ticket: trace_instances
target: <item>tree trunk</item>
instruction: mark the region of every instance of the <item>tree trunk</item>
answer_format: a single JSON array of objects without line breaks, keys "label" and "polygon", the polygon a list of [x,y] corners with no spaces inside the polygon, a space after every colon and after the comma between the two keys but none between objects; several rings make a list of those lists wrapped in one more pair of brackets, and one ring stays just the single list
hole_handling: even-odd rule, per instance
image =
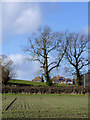
[{"label": "tree trunk", "polygon": [[46,72],[45,75],[46,73],[45,79],[46,77],[46,84],[50,86],[52,85],[52,82],[51,82],[48,70],[44,71]]},{"label": "tree trunk", "polygon": [[76,69],[77,81],[77,85],[80,86],[82,85],[82,82],[80,73],[77,67]]},{"label": "tree trunk", "polygon": [[44,60],[45,60],[46,65],[44,70],[45,72],[46,84],[50,86],[52,85],[52,81],[50,79],[48,68],[48,66],[47,55]]}]

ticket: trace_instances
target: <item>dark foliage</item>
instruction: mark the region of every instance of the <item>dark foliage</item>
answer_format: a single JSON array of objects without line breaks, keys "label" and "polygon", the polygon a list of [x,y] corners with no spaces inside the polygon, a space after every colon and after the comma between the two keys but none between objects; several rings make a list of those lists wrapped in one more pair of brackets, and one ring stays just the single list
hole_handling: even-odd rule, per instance
[{"label": "dark foliage", "polygon": [[0,55],[0,72],[1,70],[0,78],[3,84],[7,84],[10,78],[14,76],[15,74],[15,70],[16,69],[12,68],[13,62],[11,59],[4,55]]},{"label": "dark foliage", "polygon": [[17,86],[13,85],[15,86],[3,85],[2,88],[2,93],[22,93],[37,94],[90,94],[90,89],[88,87],[84,88],[82,87],[84,86],[65,86],[55,87],[57,86],[49,87],[38,87],[40,86],[36,87],[24,86]]}]

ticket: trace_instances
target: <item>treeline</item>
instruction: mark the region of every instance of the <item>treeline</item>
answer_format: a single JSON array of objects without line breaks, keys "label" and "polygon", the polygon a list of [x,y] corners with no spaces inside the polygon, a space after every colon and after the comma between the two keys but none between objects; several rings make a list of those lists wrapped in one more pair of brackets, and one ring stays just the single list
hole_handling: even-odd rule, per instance
[{"label": "treeline", "polygon": [[52,87],[45,86],[41,87],[41,86],[34,87],[26,86],[12,86],[6,85],[8,86],[4,85],[2,87],[2,93],[17,93],[15,94],[19,93],[23,93],[34,94],[90,94],[90,89],[87,87],[85,88],[81,86],[50,86]]},{"label": "treeline", "polygon": [[[61,32],[55,32],[52,30],[47,26],[43,26],[39,28],[38,27],[37,31],[32,33],[32,34],[28,39],[27,43],[23,45],[23,50],[29,55],[26,60],[35,61],[37,61],[40,65],[41,76],[42,75],[45,77],[46,85],[51,86],[53,86],[53,84],[51,80],[52,72],[52,71],[61,67],[62,61],[65,63],[65,67],[63,68],[62,69],[67,72],[63,73],[66,74],[68,73],[68,76],[72,76],[76,79],[76,83],[78,86],[82,86],[83,85],[83,81],[82,77],[85,73],[84,68],[89,64],[88,57],[88,36],[82,33]],[[8,81],[13,77],[15,78],[15,74],[16,74],[15,70],[15,66],[13,65],[13,61],[8,57],[4,55],[0,55],[0,70],[2,74],[1,73],[0,78],[2,78],[2,83],[7,85]],[[29,71],[32,69],[28,70]]]}]

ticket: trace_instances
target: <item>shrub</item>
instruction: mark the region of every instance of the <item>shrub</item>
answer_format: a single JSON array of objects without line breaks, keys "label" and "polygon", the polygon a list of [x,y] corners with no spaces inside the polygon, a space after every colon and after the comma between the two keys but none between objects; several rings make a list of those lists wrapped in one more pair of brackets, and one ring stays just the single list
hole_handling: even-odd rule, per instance
[{"label": "shrub", "polygon": [[85,88],[76,86],[66,86],[54,87],[56,86],[50,87],[39,87],[41,86],[37,87],[23,86],[15,86],[3,85],[2,88],[2,93],[28,93],[35,94],[39,93],[44,94],[63,94],[61,93],[69,94],[73,93],[74,94],[90,94],[90,89],[89,88]]}]

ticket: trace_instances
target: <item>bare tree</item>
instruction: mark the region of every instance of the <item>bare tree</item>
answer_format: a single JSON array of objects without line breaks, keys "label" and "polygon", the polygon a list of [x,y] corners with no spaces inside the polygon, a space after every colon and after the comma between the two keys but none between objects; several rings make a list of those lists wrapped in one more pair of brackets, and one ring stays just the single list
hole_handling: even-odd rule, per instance
[{"label": "bare tree", "polygon": [[1,74],[0,78],[2,78],[2,82],[3,84],[7,84],[7,83],[11,77],[13,77],[15,75],[15,71],[11,69],[13,68],[12,67],[13,61],[4,55],[0,55],[0,68],[1,72],[0,76]]},{"label": "bare tree", "polygon": [[[34,61],[38,61],[41,65],[40,67],[44,70],[44,74],[46,79],[46,83],[49,85],[52,85],[52,83],[50,79],[50,73],[54,68],[59,67],[61,61],[65,53],[66,49],[65,39],[64,41],[63,38],[63,33],[53,32],[51,30],[48,26],[43,26],[45,27],[40,27],[37,31],[33,33],[31,37],[29,37],[29,39],[27,40],[29,40],[27,45],[25,47],[24,45],[24,50],[29,53],[29,54],[33,56],[32,60]],[[52,60],[50,62],[50,58],[53,57]],[[56,56],[54,57],[52,56]]]},{"label": "bare tree", "polygon": [[68,41],[66,53],[66,56],[69,62],[75,69],[76,70],[77,82],[78,85],[82,85],[81,71],[84,66],[88,65],[88,58],[87,54],[88,46],[88,37],[86,35],[78,33],[71,33],[67,35],[66,34]]}]

